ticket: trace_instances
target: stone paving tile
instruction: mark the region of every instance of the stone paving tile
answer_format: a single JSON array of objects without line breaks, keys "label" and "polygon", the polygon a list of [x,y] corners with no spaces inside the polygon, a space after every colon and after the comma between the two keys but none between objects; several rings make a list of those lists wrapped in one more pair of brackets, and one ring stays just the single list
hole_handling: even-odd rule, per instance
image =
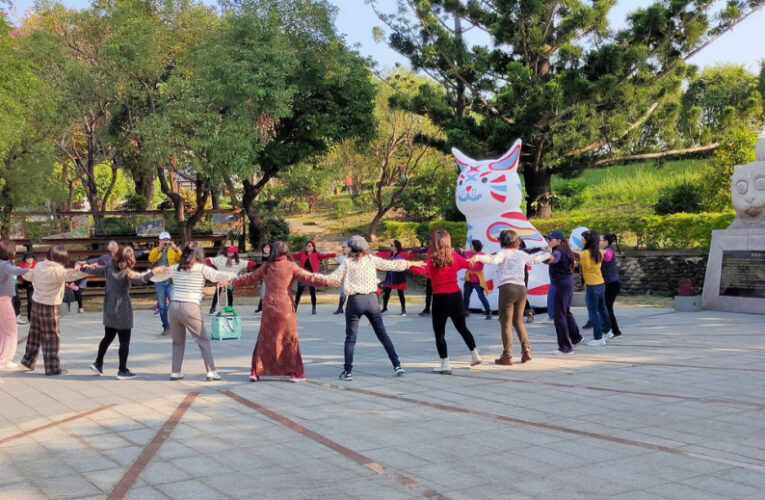
[{"label": "stone paving tile", "polygon": [[[389,479],[217,392],[227,389],[451,498],[756,498],[765,486],[765,473],[703,459],[680,456],[610,441],[615,436],[760,465],[765,461],[765,446],[751,437],[765,434],[762,408],[710,400],[725,399],[762,403],[765,378],[764,366],[765,346],[759,336],[737,334],[762,324],[750,315],[716,313],[682,314],[647,308],[618,308],[626,336],[602,349],[580,349],[565,359],[551,357],[555,334],[551,325],[528,325],[535,360],[507,368],[489,364],[500,348],[497,322],[468,321],[487,363],[470,369],[465,349],[451,327],[447,334],[456,376],[431,375],[435,355],[429,319],[389,316],[384,319],[408,372],[403,378],[394,378],[382,349],[366,324],[362,326],[352,383],[341,383],[336,378],[342,363],[342,320],[329,315],[330,307],[321,305],[317,317],[300,310],[301,345],[308,377],[321,385],[245,381],[258,318],[243,313],[245,335],[241,341],[213,342],[213,350],[225,381],[210,384],[203,381],[197,348],[189,341],[184,382],[168,382],[170,346],[167,339],[156,336],[159,321],[148,312],[137,312],[130,367],[141,376],[129,383],[92,375],[88,369],[102,333],[99,313],[62,317],[62,363],[72,375],[52,380],[37,373],[0,372],[0,397],[14,403],[0,406],[0,439],[109,404],[115,406],[0,445],[0,462],[9,472],[0,481],[4,498],[44,498],[55,479],[83,497],[105,495],[191,390],[200,393],[129,492],[128,498],[325,498],[413,498],[419,495]],[[526,420],[530,425],[333,388],[341,386]],[[602,435],[601,440],[542,427],[549,424]],[[702,401],[651,396],[653,392],[711,399]],[[598,388],[648,393],[643,395],[612,392]]]}]

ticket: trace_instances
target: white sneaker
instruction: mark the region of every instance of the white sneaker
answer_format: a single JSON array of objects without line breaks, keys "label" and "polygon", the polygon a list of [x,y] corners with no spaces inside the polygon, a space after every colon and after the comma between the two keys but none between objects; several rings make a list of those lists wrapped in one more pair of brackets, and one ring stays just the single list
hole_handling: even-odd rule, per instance
[{"label": "white sneaker", "polygon": [[18,367],[19,365],[18,363],[11,361],[9,361],[9,362],[3,365],[2,364],[2,368],[9,369],[13,369]]},{"label": "white sneaker", "polygon": [[170,380],[174,381],[183,379],[184,377],[184,375],[180,373],[171,373],[170,378]]},{"label": "white sneaker", "polygon": [[208,382],[209,381],[216,381],[221,380],[221,376],[216,372],[218,371],[212,370],[214,371],[208,371],[206,377]]},{"label": "white sneaker", "polygon": [[564,352],[559,349],[555,349],[552,353],[552,354],[557,356],[559,355],[561,356],[573,354],[573,351],[568,352]]},{"label": "white sneaker", "polygon": [[553,320],[548,317],[545,317],[540,321],[535,322],[538,324],[553,324],[554,322],[554,320]]},{"label": "white sneaker", "polygon": [[609,331],[603,335],[603,338],[606,340],[608,340],[614,337],[614,335],[613,333]]},{"label": "white sneaker", "polygon": [[470,365],[473,366],[477,365],[482,363],[482,358],[481,358],[477,348],[475,348],[475,349],[471,351],[471,360]]},{"label": "white sneaker", "polygon": [[16,317],[16,324],[19,325],[24,325],[28,324],[28,321],[20,315]]},{"label": "white sneaker", "polygon": [[452,372],[448,358],[444,358],[442,359],[441,360],[441,365],[437,367],[433,368],[433,372],[438,373],[447,374],[451,374]]},{"label": "white sneaker", "polygon": [[81,313],[85,313],[85,312],[84,308],[79,308],[78,312]]},{"label": "white sneaker", "polygon": [[605,346],[606,342],[604,338],[600,338],[602,339],[593,339],[587,342],[586,345],[589,346],[593,347],[598,346]]}]

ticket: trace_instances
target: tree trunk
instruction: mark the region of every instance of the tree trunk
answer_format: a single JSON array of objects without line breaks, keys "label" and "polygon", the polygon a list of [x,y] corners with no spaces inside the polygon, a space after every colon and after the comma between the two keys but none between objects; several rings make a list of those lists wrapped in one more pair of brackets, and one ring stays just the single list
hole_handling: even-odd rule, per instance
[{"label": "tree trunk", "polygon": [[132,176],[135,186],[136,193],[142,196],[146,199],[146,205],[144,209],[150,209],[152,205],[154,190],[154,170],[150,168],[147,168],[140,172],[133,172]]},{"label": "tree trunk", "polygon": [[368,229],[369,233],[369,239],[373,242],[378,240],[376,234],[377,228],[383,217],[388,210],[382,210],[378,209],[378,210],[370,224]]},{"label": "tree trunk", "polygon": [[258,187],[260,183],[255,184],[245,179],[243,183],[242,205],[249,222],[250,236],[250,242],[254,249],[259,248],[263,240],[264,234],[263,222],[254,205],[254,202],[262,188]]},{"label": "tree trunk", "polygon": [[526,193],[526,216],[529,218],[550,218],[552,214],[551,199],[552,201],[551,178],[551,174],[549,170],[541,166],[535,169],[530,166],[523,171]]}]

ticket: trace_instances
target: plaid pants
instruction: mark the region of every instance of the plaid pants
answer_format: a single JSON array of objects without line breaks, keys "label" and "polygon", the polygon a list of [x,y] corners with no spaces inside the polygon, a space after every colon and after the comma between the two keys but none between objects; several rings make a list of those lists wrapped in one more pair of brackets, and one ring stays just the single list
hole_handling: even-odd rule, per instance
[{"label": "plaid pants", "polygon": [[44,362],[46,374],[60,372],[59,350],[60,342],[60,330],[58,310],[58,306],[46,305],[33,302],[32,307],[32,316],[27,340],[25,353],[20,363],[32,371],[35,367],[38,351],[42,348]]}]

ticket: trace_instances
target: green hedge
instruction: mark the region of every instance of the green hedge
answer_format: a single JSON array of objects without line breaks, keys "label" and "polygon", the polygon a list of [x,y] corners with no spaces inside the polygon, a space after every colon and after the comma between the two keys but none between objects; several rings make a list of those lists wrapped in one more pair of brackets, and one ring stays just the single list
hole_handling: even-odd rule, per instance
[{"label": "green hedge", "polygon": [[446,230],[451,234],[453,247],[464,247],[467,239],[467,230],[465,222],[436,221],[426,222],[414,222],[382,221],[386,239],[397,239],[401,241],[404,246],[427,245],[430,233],[439,230]]},{"label": "green hedge", "polygon": [[[679,213],[665,216],[647,215],[634,216],[612,215],[577,216],[548,219],[535,219],[530,221],[543,235],[558,228],[568,235],[574,228],[584,226],[602,232],[615,233],[619,238],[619,243],[622,248],[672,249],[709,248],[712,230],[727,228],[734,218],[735,213],[701,213],[695,214]],[[385,238],[401,240],[405,246],[426,245],[430,232],[443,229],[450,232],[454,247],[464,247],[466,240],[466,224],[462,222],[433,221],[420,223],[412,222],[384,221]]]},{"label": "green hedge", "polygon": [[554,219],[535,219],[530,222],[543,234],[558,228],[567,234],[576,227],[584,226],[602,232],[615,233],[619,238],[620,246],[625,247],[652,249],[674,249],[709,248],[712,230],[727,228],[734,218],[735,213],[700,213],[696,214],[679,213],[664,216],[650,215],[631,216],[613,215],[578,216]]}]

